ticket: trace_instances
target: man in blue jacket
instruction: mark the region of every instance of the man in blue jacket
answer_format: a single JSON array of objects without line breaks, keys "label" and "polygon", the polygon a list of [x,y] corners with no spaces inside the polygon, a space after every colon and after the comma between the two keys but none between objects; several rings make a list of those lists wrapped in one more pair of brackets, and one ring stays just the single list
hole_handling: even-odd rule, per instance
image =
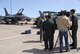
[{"label": "man in blue jacket", "polygon": [[78,24],[78,19],[75,15],[75,9],[71,9],[70,11],[71,15],[72,27],[71,25],[72,35],[72,39],[73,41],[71,45],[70,44],[71,48],[72,49],[76,49],[77,47],[77,36]]}]

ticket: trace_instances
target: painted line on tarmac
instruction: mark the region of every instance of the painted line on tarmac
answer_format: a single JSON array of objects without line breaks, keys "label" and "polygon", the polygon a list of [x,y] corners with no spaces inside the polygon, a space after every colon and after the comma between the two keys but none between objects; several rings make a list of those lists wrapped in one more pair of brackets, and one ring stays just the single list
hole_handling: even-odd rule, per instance
[{"label": "painted line on tarmac", "polygon": [[22,35],[18,35],[11,37],[1,38],[0,41],[5,40],[11,39],[24,36],[29,36],[29,35],[33,36],[31,35],[36,35],[36,33],[31,33],[33,34],[28,34]]}]

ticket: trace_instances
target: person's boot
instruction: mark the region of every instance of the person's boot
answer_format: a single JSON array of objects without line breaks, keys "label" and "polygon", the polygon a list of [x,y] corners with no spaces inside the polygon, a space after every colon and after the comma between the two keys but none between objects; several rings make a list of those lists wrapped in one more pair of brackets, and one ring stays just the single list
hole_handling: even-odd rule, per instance
[{"label": "person's boot", "polygon": [[73,46],[73,42],[72,44],[69,45],[72,46]]},{"label": "person's boot", "polygon": [[42,43],[42,40],[39,41]]},{"label": "person's boot", "polygon": [[45,52],[46,51],[50,48],[44,48]]},{"label": "person's boot", "polygon": [[73,46],[69,49],[76,49],[78,48]]},{"label": "person's boot", "polygon": [[63,53],[62,49],[61,51],[60,49],[60,53]]},{"label": "person's boot", "polygon": [[66,52],[70,51],[70,49],[66,49]]}]

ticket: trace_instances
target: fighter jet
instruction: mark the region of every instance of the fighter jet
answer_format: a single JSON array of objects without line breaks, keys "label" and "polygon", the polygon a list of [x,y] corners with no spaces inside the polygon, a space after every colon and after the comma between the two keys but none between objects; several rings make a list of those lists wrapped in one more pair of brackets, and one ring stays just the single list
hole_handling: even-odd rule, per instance
[{"label": "fighter jet", "polygon": [[22,7],[17,13],[13,15],[8,13],[7,9],[5,7],[4,9],[5,13],[4,20],[6,24],[13,23],[11,24],[19,23],[21,20],[21,22],[25,22],[28,23],[26,22],[31,20],[31,18],[27,16],[24,16],[22,13],[24,10]]}]

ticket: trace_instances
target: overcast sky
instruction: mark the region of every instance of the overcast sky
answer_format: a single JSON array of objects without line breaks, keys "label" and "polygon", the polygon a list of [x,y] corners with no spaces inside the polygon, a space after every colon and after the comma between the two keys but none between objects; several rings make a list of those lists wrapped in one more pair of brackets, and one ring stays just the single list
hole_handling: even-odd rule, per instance
[{"label": "overcast sky", "polygon": [[[71,9],[76,9],[76,11],[80,13],[80,0],[11,0],[12,2],[12,14],[13,14],[17,13],[20,8],[24,8],[24,10],[23,14],[24,14],[30,17],[38,17],[39,15],[38,11],[40,10],[43,11],[47,10],[52,11],[57,11],[57,12],[61,10],[68,10],[69,11]],[[10,0],[0,0],[0,15],[4,15],[4,9],[2,8],[6,7],[9,13],[11,13],[10,10],[11,12],[10,7]]]}]

